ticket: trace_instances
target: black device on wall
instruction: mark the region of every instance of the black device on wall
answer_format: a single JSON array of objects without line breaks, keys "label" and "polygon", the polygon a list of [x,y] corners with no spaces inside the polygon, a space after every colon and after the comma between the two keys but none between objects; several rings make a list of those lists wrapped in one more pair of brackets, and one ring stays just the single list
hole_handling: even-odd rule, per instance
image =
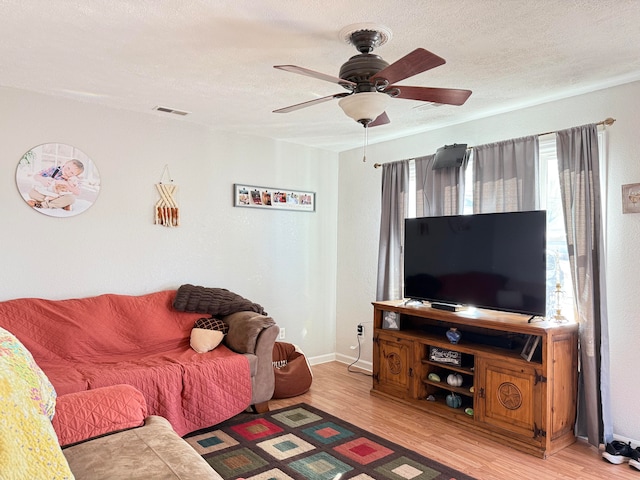
[{"label": "black device on wall", "polygon": [[404,268],[404,286],[406,298],[422,300],[449,305],[462,305],[541,316],[546,315],[546,211],[536,211],[412,218],[405,221]]},{"label": "black device on wall", "polygon": [[439,169],[453,167],[460,167],[464,159],[467,148],[467,144],[454,144],[452,145],[446,145],[440,148],[436,151],[433,169]]}]

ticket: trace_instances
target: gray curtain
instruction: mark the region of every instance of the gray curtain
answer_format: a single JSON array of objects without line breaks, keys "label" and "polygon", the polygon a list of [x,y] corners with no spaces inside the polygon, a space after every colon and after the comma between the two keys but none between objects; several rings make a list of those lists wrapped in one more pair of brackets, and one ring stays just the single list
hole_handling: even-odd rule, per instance
[{"label": "gray curtain", "polygon": [[474,213],[486,213],[537,210],[540,204],[538,182],[539,177],[538,152],[538,136],[529,136],[495,143],[473,147],[473,205]]},{"label": "gray curtain", "polygon": [[469,154],[467,153],[460,167],[452,167],[433,170],[435,155],[426,156],[415,159],[416,185],[416,217],[431,216],[452,215],[461,214],[464,206],[464,173],[468,163]]},{"label": "gray curtain", "polygon": [[601,207],[598,143],[597,130],[595,123],[558,132],[556,138],[560,183],[570,263],[575,294],[577,315],[579,324],[580,364],[576,434],[587,437],[591,445],[598,446],[603,440],[606,444],[613,439],[612,424],[610,417],[608,322],[606,310],[603,227]]},{"label": "gray curtain", "polygon": [[404,222],[408,205],[409,175],[409,160],[401,161],[383,164],[382,181],[382,195],[377,286],[376,301],[402,299],[404,293],[402,288],[403,276],[403,256]]}]

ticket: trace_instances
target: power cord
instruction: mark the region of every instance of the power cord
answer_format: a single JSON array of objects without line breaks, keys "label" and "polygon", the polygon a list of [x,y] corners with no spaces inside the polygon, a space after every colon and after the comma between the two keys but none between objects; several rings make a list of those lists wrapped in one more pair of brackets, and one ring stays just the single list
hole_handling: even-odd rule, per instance
[{"label": "power cord", "polygon": [[[350,373],[355,373],[371,377],[374,375],[364,372],[366,371],[354,370],[350,368],[357,363],[360,359],[361,353],[361,337],[360,335],[356,335],[357,343],[358,343],[357,347],[358,353],[357,352],[357,357],[354,362],[353,362],[347,366],[347,371]],[[357,326],[362,326],[362,323]]]}]

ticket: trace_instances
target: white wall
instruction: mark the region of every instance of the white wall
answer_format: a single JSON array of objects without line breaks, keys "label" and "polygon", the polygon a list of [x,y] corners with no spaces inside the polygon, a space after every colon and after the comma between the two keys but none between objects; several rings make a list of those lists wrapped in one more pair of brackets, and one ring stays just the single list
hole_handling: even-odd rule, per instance
[{"label": "white wall", "polygon": [[[355,358],[356,325],[363,322],[367,330],[361,354],[363,366],[371,365],[371,303],[375,298],[380,205],[380,171],[372,164],[433,153],[439,146],[456,142],[475,145],[589,123],[611,116],[618,120],[609,130],[608,205],[608,288],[614,433],[621,437],[640,439],[640,417],[633,412],[633,401],[640,397],[640,385],[634,381],[634,369],[640,363],[637,276],[640,266],[640,252],[634,242],[640,234],[640,214],[621,215],[621,184],[640,182],[640,164],[635,153],[637,133],[640,129],[640,82],[368,147],[368,162],[363,164],[361,149],[337,154],[268,140],[211,131],[179,119],[137,114],[0,87],[0,200],[3,210],[0,232],[0,300],[29,296],[52,298],[80,297],[108,292],[138,294],[188,283],[227,288],[263,305],[287,331],[287,340],[300,345],[309,357],[329,357],[335,352],[343,359]],[[87,153],[101,170],[102,188],[96,203],[84,214],[62,219],[47,217],[26,206],[15,187],[16,164],[24,153],[36,145],[49,142],[71,143]],[[317,191],[316,213],[266,211],[232,207],[232,183],[241,183]],[[153,207],[158,198],[154,187],[167,163],[178,187],[182,226],[173,229],[152,225]]]},{"label": "white wall", "polygon": [[[640,183],[640,165],[637,152],[640,127],[640,81],[596,92],[437,130],[403,139],[368,146],[368,164],[362,164],[362,150],[354,150],[340,154],[338,241],[337,353],[340,358],[356,357],[350,347],[355,344],[356,325],[360,322],[371,321],[372,313],[371,301],[375,300],[377,252],[379,232],[381,169],[374,169],[372,164],[404,159],[434,153],[437,148],[445,144],[460,143],[475,145],[562,129],[600,121],[611,116],[618,121],[608,129],[607,208],[607,280],[610,344],[612,412],[614,432],[619,438],[640,439],[640,417],[632,406],[640,397],[640,384],[635,371],[640,363],[640,300],[637,277],[640,267],[640,250],[635,242],[640,238],[640,214],[621,214],[621,184]],[[371,365],[372,351],[371,336],[367,335],[361,354],[363,367]],[[371,130],[369,138],[375,140],[375,130]]]},{"label": "white wall", "polygon": [[[262,305],[286,331],[286,340],[300,345],[309,356],[333,355],[335,348],[335,315],[337,215],[337,154],[259,138],[212,131],[177,118],[132,113],[10,89],[0,89],[0,202],[3,211],[0,238],[0,263],[2,267],[1,300],[19,297],[68,298],[107,293],[139,294],[176,287],[184,283],[229,289]],[[53,218],[34,211],[22,199],[15,185],[16,166],[24,153],[36,145],[51,142],[72,144],[87,153],[100,170],[102,184],[98,199],[87,212],[68,218]],[[317,212],[270,211],[232,207],[233,183],[316,191]],[[153,225],[154,206],[159,197],[155,188],[166,163],[177,187],[182,224],[177,229]]]}]

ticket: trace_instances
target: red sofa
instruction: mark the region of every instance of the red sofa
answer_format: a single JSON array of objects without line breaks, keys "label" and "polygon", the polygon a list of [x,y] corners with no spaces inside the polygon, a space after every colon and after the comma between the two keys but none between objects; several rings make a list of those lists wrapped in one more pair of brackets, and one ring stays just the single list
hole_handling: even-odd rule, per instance
[{"label": "red sofa", "polygon": [[144,394],[149,414],[165,417],[179,435],[214,425],[235,415],[253,404],[263,406],[271,398],[274,383],[271,352],[279,329],[271,317],[254,312],[236,312],[221,318],[230,327],[223,343],[207,353],[197,353],[190,346],[190,335],[195,321],[207,315],[174,310],[173,305],[176,289],[137,296],[109,294],[79,299],[53,300],[30,298],[0,301],[0,326],[11,332],[26,346],[60,395],[118,384],[130,384]]},{"label": "red sofa", "polygon": [[116,479],[143,480],[223,480],[188,442],[178,436],[166,419],[158,416],[148,416],[146,401],[143,395],[131,385],[116,385],[57,396],[52,384],[34,360],[32,355],[13,334],[0,327],[0,442],[0,479],[42,479],[111,480]]}]

